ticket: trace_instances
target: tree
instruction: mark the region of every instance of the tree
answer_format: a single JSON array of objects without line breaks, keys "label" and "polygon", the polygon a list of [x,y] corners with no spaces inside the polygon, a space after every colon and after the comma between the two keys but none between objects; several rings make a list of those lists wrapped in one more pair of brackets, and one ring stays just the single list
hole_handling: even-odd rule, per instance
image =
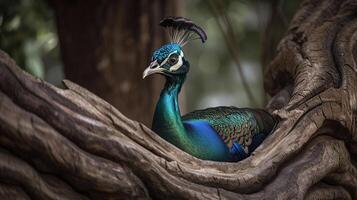
[{"label": "tree", "polygon": [[354,59],[356,55],[357,15],[357,5],[353,0],[304,1],[292,21],[286,34],[279,44],[277,54],[268,67],[265,76],[266,88],[273,97],[266,107],[281,120],[275,130],[250,157],[238,163],[222,163],[199,160],[181,151],[163,140],[144,125],[127,118],[109,104],[94,95],[85,89],[69,81],[64,81],[65,89],[60,89],[34,78],[20,70],[11,59],[2,52],[0,58],[0,144],[2,148],[0,155],[0,195],[4,198],[9,196],[21,199],[126,199],[130,198],[181,199],[357,199],[357,172],[356,168],[357,140],[356,121],[357,65]]},{"label": "tree", "polygon": [[152,79],[148,81],[142,81],[141,73],[147,67],[152,51],[164,42],[164,33],[158,25],[159,21],[164,17],[168,15],[176,15],[179,10],[179,1],[169,2],[162,0],[148,1],[150,0],[131,1],[127,0],[113,1],[108,0],[102,1],[89,1],[85,0],[75,1],[51,0],[50,2],[55,11],[57,26],[66,78],[73,80],[82,86],[88,89],[107,101],[127,115],[147,124],[151,124],[151,115],[143,115],[143,110],[146,113],[153,113],[153,105],[159,95],[161,82],[156,81]]}]

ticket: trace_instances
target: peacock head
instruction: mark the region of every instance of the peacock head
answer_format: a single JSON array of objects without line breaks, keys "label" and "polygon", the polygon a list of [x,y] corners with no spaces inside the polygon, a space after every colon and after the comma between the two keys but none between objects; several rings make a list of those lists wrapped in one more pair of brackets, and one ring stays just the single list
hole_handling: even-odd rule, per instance
[{"label": "peacock head", "polygon": [[189,70],[189,65],[188,61],[184,58],[184,54],[182,49],[180,45],[176,43],[170,43],[161,47],[155,51],[154,52],[150,64],[143,73],[143,78],[144,78],[152,74],[158,73],[170,78],[170,77],[186,75]]},{"label": "peacock head", "polygon": [[154,52],[149,67],[147,67],[143,73],[143,78],[155,73],[161,74],[169,78],[172,78],[178,76],[186,75],[189,70],[189,64],[184,55],[182,48],[186,43],[192,40],[199,39],[203,42],[207,41],[207,36],[203,29],[190,20],[182,17],[170,17],[163,19],[160,23],[160,25],[168,29],[169,31],[171,42],[162,46]]}]

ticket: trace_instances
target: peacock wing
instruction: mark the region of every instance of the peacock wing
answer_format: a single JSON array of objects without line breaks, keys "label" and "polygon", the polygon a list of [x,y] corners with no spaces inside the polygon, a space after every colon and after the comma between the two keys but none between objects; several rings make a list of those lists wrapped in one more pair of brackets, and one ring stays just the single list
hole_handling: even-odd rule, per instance
[{"label": "peacock wing", "polygon": [[252,109],[245,108],[227,107],[216,107],[212,108],[208,108],[203,110],[197,110],[189,113],[181,117],[184,120],[203,120],[208,122],[216,131],[224,141],[231,150],[234,143],[238,143],[244,150],[246,154],[250,153],[249,151],[249,147],[252,143],[253,136],[262,132],[262,130],[255,116],[256,112]]}]

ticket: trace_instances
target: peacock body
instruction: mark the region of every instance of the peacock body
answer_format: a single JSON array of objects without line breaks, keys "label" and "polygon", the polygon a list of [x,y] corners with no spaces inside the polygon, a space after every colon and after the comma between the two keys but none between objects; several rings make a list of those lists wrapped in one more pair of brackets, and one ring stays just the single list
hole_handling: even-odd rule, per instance
[{"label": "peacock body", "polygon": [[161,23],[161,25],[172,28],[171,32],[173,40],[172,42],[163,46],[154,52],[150,66],[144,71],[143,78],[151,74],[158,73],[166,76],[166,82],[159,99],[157,103],[152,125],[152,129],[163,138],[184,151],[196,157],[207,160],[220,161],[238,161],[247,157],[256,149],[272,130],[276,122],[272,116],[263,110],[256,109],[229,107],[217,107],[194,111],[182,116],[181,115],[178,100],[178,96],[183,85],[190,67],[189,62],[185,59],[182,47],[195,33],[199,35],[203,43],[208,38],[201,28],[185,18],[166,18]]}]

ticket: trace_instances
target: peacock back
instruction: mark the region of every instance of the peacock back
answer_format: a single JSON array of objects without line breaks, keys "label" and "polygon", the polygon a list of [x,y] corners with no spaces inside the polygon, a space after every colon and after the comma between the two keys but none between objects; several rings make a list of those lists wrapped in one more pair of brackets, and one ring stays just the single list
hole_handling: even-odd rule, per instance
[{"label": "peacock back", "polygon": [[263,110],[256,109],[229,107],[222,106],[224,107],[214,107],[201,110],[197,110],[189,113],[181,117],[183,121],[204,121],[209,123],[212,128],[216,131],[227,146],[235,160],[240,160],[250,155],[250,154],[264,139],[271,131],[275,124],[275,120],[270,114]]}]

